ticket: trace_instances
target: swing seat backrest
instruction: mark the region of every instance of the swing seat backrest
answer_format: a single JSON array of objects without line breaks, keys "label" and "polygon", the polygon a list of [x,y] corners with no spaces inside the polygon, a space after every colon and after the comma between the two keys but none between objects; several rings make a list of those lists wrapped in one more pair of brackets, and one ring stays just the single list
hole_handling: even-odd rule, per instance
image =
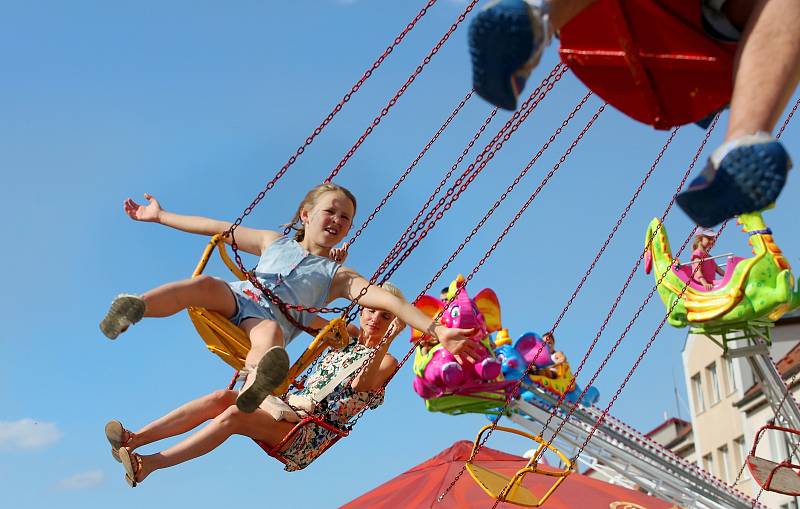
[{"label": "swing seat backrest", "polygon": [[634,119],[660,129],[666,129],[704,119],[727,105],[732,94],[732,65],[736,44],[716,41],[703,32],[699,0],[600,0],[583,11],[560,30],[560,57],[586,86],[613,106]]},{"label": "swing seat backrest", "polygon": [[758,431],[751,451],[747,458],[746,463],[751,474],[758,485],[765,490],[792,496],[800,496],[800,465],[794,464],[788,459],[780,463],[756,456],[756,449],[763,434],[768,430],[775,430],[800,437],[800,431],[773,425],[765,425]]},{"label": "swing seat backrest", "polygon": [[[250,348],[250,340],[243,330],[232,323],[225,317],[216,312],[197,307],[189,307],[187,311],[195,327],[209,350],[238,371],[244,367],[244,360]],[[316,359],[328,348],[340,349],[347,345],[349,338],[344,320],[336,318],[323,328],[302,355],[293,365],[285,382],[274,391],[275,396],[283,394],[288,388],[308,367]],[[203,273],[212,252],[216,247],[223,262],[240,281],[246,279],[245,275],[230,258],[225,249],[222,235],[215,235],[206,246],[199,262],[192,275],[196,277]]]}]

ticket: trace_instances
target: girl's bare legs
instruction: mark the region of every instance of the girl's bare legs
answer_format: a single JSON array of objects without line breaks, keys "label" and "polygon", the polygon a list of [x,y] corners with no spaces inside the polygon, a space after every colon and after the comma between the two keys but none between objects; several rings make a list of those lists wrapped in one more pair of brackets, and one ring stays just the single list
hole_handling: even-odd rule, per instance
[{"label": "girl's bare legs", "polygon": [[253,412],[269,394],[283,382],[287,375],[289,368],[289,359],[283,347],[284,343],[282,332],[277,322],[270,320],[248,319],[242,321],[241,326],[249,336],[251,343],[251,347],[245,359],[245,368],[248,372],[246,380],[239,397],[236,402],[237,407],[247,413]]},{"label": "girl's bare legs", "polygon": [[141,296],[123,294],[114,299],[108,312],[100,323],[100,330],[110,339],[115,339],[131,325],[138,322],[144,317],[163,317],[172,315],[190,306],[203,307],[220,313],[229,318],[236,312],[236,301],[227,283],[208,276],[202,275],[197,277],[163,285],[147,292]]},{"label": "girl's bare legs", "polygon": [[295,425],[284,421],[277,421],[266,412],[260,409],[251,414],[243,413],[234,406],[220,407],[226,401],[235,401],[236,392],[231,391],[217,391],[217,392],[189,403],[145,427],[132,438],[130,446],[134,447],[183,432],[209,419],[208,414],[212,409],[220,409],[209,424],[177,444],[161,452],[149,455],[140,455],[142,461],[140,470],[136,472],[136,481],[141,481],[155,470],[176,465],[206,454],[216,448],[234,434],[246,436],[262,441],[271,446],[277,445]]},{"label": "girl's bare legs", "polygon": [[163,317],[170,316],[190,306],[201,307],[218,312],[226,317],[232,317],[236,311],[236,303],[231,290],[227,283],[218,279],[204,275],[166,284],[146,292],[141,296],[145,303],[145,317]]}]

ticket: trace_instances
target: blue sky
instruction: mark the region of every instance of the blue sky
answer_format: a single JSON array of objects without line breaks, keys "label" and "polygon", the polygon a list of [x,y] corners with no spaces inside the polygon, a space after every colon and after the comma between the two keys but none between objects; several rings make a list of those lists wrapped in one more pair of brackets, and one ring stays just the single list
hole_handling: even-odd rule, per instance
[{"label": "blue sky", "polygon": [[[471,439],[486,420],[482,415],[453,417],[427,413],[411,388],[411,369],[404,369],[389,388],[387,404],[363,418],[356,430],[305,471],[287,474],[248,440],[237,436],[206,457],[153,475],[135,491],[124,485],[122,469],[110,457],[102,429],[112,417],[135,429],[183,402],[226,385],[232,370],[206,351],[185,315],[143,322],[113,343],[102,337],[96,325],[117,292],[136,292],[189,275],[206,239],[128,220],[122,211],[122,200],[152,192],[168,210],[233,220],[421,6],[423,2],[321,1],[287,2],[243,1],[232,4],[202,1],[142,2],[128,5],[95,1],[3,3],[0,36],[0,162],[6,191],[0,208],[11,223],[3,256],[5,288],[0,298],[4,326],[0,375],[0,489],[9,507],[160,507],[174,501],[206,508],[263,495],[271,506],[335,507],[463,439]],[[491,286],[500,297],[504,323],[513,336],[549,328],[669,134],[635,123],[609,107],[475,278],[472,291]],[[468,90],[470,78],[465,31],[462,26],[344,168],[337,179],[360,199],[358,220],[363,220]],[[246,224],[271,229],[288,220],[304,192],[326,176],[460,12],[465,2],[441,0],[262,202]],[[392,279],[411,297],[417,293],[582,96],[585,87],[568,74]],[[704,134],[689,125],[681,131],[558,330],[559,346],[576,366],[640,252],[647,223],[663,209]],[[358,241],[347,264],[369,275],[491,109],[477,98],[467,106]],[[643,430],[651,429],[676,411],[673,377],[684,399],[680,358],[685,332],[666,327],[613,409],[612,413]],[[443,286],[459,272],[468,273],[600,104],[593,97],[435,286]],[[606,404],[665,312],[657,298],[647,307],[596,384]],[[594,371],[647,293],[653,280],[640,270],[585,369]],[[797,264],[800,251],[792,202],[799,182],[792,177],[776,209],[765,216],[790,261]],[[716,252],[748,253],[745,236],[729,227]],[[667,218],[667,229],[676,244],[689,232],[689,221],[676,210]],[[797,144],[798,128],[792,124],[783,137],[791,152]],[[555,63],[555,51],[549,51],[531,84]],[[510,115],[503,111],[487,131],[483,144]],[[391,351],[401,357],[408,345],[406,336],[397,339]],[[523,453],[500,438],[489,446]],[[718,145],[722,131],[713,134],[708,148]],[[211,272],[227,277],[218,265]]]}]

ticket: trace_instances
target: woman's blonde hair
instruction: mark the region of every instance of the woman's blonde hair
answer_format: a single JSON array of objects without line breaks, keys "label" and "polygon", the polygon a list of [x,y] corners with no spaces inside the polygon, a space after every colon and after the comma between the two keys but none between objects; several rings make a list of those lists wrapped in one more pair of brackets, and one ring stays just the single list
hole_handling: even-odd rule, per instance
[{"label": "woman's blonde hair", "polygon": [[[382,289],[395,296],[407,303],[407,301],[402,292],[397,286],[390,282],[386,281],[380,285]],[[398,333],[402,331],[406,327],[406,323],[398,318],[397,320],[400,325],[400,329],[395,332]]]},{"label": "woman's blonde hair", "polygon": [[357,207],[357,201],[354,195],[347,189],[342,186],[332,183],[323,183],[312,188],[305,196],[299,205],[291,221],[285,226],[296,231],[294,239],[298,242],[304,240],[305,228],[301,221],[301,214],[303,210],[309,210],[314,207],[321,196],[326,193],[336,191],[341,192],[353,203],[354,215]]},{"label": "woman's blonde hair", "polygon": [[712,238],[705,235],[699,234],[697,236],[696,234],[692,243],[692,249],[693,251],[699,248],[702,240],[704,238]]}]

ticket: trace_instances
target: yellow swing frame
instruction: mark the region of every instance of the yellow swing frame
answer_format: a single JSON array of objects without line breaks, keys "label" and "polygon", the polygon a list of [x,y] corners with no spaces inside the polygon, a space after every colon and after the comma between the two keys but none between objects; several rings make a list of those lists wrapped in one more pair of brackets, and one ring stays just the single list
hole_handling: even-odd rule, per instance
[{"label": "yellow swing frame", "polygon": [[[251,345],[248,337],[243,330],[218,313],[201,307],[189,307],[187,310],[191,320],[209,350],[235,369],[240,371],[244,366],[244,362]],[[329,322],[316,336],[307,349],[292,366],[285,381],[272,394],[282,395],[327,348],[340,349],[345,347],[349,341],[345,319],[338,317]],[[214,249],[216,248],[222,261],[239,280],[246,280],[246,276],[230,258],[224,244],[225,234],[217,234],[212,237],[206,247],[191,277],[197,277],[203,273]]]},{"label": "yellow swing frame", "polygon": [[[474,480],[489,496],[498,501],[526,507],[541,507],[559,486],[574,470],[573,462],[551,444],[539,436],[532,435],[513,428],[495,426],[494,430],[515,434],[530,439],[539,445],[527,465],[510,477],[475,463],[475,458],[484,434],[494,426],[490,424],[483,427],[476,438],[469,459],[466,463],[466,469]],[[542,496],[537,496],[528,488],[522,484],[524,477],[529,473],[533,473],[556,478],[555,482]],[[540,468],[539,463],[542,453],[547,449],[555,453],[566,467],[562,470],[553,470]]]}]

